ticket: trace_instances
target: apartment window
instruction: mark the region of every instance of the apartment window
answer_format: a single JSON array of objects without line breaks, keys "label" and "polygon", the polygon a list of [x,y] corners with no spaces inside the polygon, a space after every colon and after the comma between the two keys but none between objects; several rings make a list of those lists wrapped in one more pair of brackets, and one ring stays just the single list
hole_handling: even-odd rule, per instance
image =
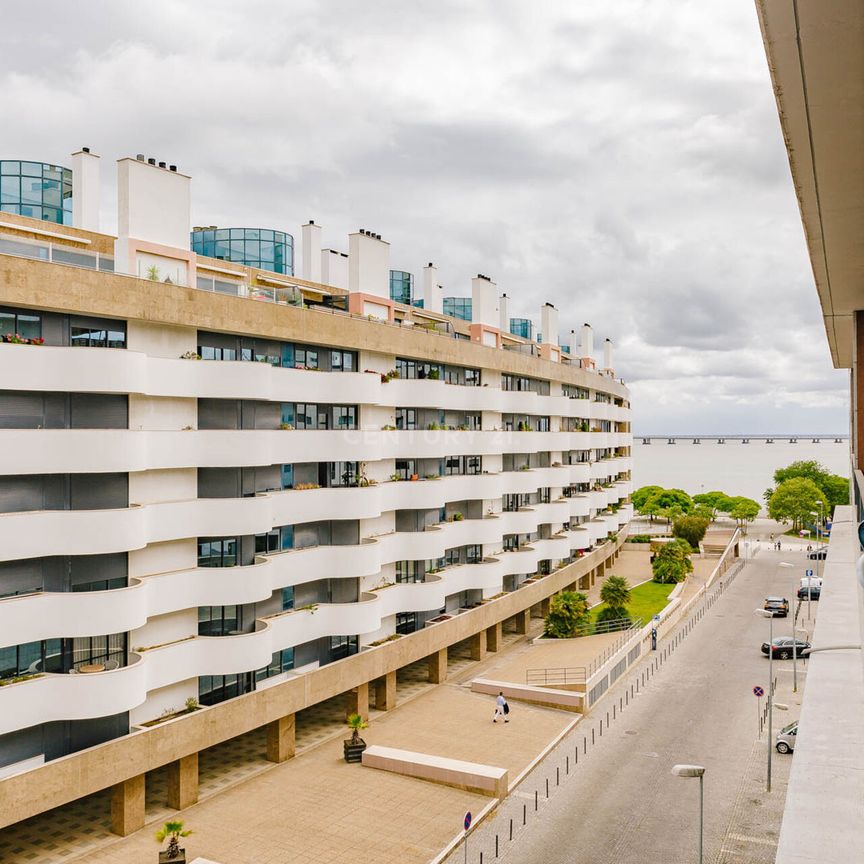
[{"label": "apartment window", "polygon": [[330,658],[332,662],[354,654],[358,653],[358,639],[356,635],[351,636],[335,636],[330,638]]},{"label": "apartment window", "polygon": [[281,547],[280,540],[280,533],[279,529],[274,529],[266,533],[255,535],[255,550],[256,554],[264,554],[279,551]]},{"label": "apartment window", "polygon": [[331,350],[330,355],[330,371],[339,372],[351,372],[356,371],[357,367],[356,356],[356,352],[341,350]]},{"label": "apartment window", "polygon": [[72,318],[70,322],[70,345],[82,347],[117,348],[126,348],[126,322],[97,319],[80,319]]},{"label": "apartment window", "polygon": [[441,364],[432,363],[424,361],[402,358],[397,358],[395,367],[401,379],[426,379],[439,380],[443,378],[442,374],[443,368]]},{"label": "apartment window", "polygon": [[479,386],[481,379],[481,373],[479,369],[466,368],[464,371],[465,377],[464,384],[468,386]]},{"label": "apartment window", "polygon": [[502,510],[505,512],[516,512],[522,507],[527,506],[530,502],[529,494],[522,494],[514,493],[512,494],[505,494],[502,499]]},{"label": "apartment window", "polygon": [[252,673],[238,674],[219,676],[199,676],[199,701],[201,705],[213,705],[254,690],[254,682]]},{"label": "apartment window", "polygon": [[198,635],[219,637],[230,635],[236,635],[239,631],[238,607],[233,605],[225,606],[204,606],[198,607]]},{"label": "apartment window", "polygon": [[471,431],[480,431],[482,428],[482,414],[465,414],[465,421],[464,425]]},{"label": "apartment window", "polygon": [[358,411],[357,406],[336,405],[332,407],[332,429],[357,430],[357,415]]},{"label": "apartment window", "polygon": [[25,674],[33,674],[39,672],[63,672],[61,639],[51,639],[0,648],[0,680]]},{"label": "apartment window", "polygon": [[549,487],[544,487],[538,490],[538,503],[550,503],[551,499],[551,491]]},{"label": "apartment window", "polygon": [[233,348],[208,346],[206,345],[199,345],[198,352],[203,360],[219,360],[232,361],[237,359],[237,351]]},{"label": "apartment window", "polygon": [[327,488],[356,486],[358,479],[358,462],[332,462],[330,463],[320,463],[319,468],[319,485]]},{"label": "apartment window", "polygon": [[198,567],[232,567],[237,565],[238,542],[236,537],[231,538],[203,538],[198,540]]},{"label": "apartment window", "polygon": [[471,475],[481,473],[481,456],[447,456],[444,461],[444,475]]},{"label": "apartment window", "polygon": [[414,612],[408,612],[406,613],[397,613],[396,618],[396,623],[395,632],[401,634],[406,635],[415,632],[418,628],[417,614]]},{"label": "apartment window", "polygon": [[422,560],[409,560],[405,561],[396,561],[396,583],[415,583],[424,581],[426,572],[426,561]]},{"label": "apartment window", "polygon": [[294,357],[294,366],[298,369],[319,369],[319,352],[317,348],[310,348],[302,346],[295,346]]},{"label": "apartment window", "polygon": [[126,665],[127,643],[127,633],[87,637],[77,637],[72,640],[72,657],[73,667],[77,668],[83,665],[116,663],[116,667]]},{"label": "apartment window", "polygon": [[289,586],[281,588],[281,599],[282,611],[288,611],[293,609],[295,604],[295,590],[293,586]]},{"label": "apartment window", "polygon": [[41,315],[30,312],[17,311],[8,309],[4,310],[0,309],[0,342],[4,337],[17,335],[26,339],[38,339],[42,337],[42,320]]},{"label": "apartment window", "polygon": [[74,584],[70,587],[73,592],[82,592],[112,590],[127,587],[127,577],[117,577],[115,578],[98,580]]},{"label": "apartment window", "polygon": [[255,678],[256,682],[278,675],[294,668],[294,648],[287,648],[273,654],[270,664],[266,667],[255,672]]},{"label": "apartment window", "polygon": [[397,429],[404,430],[412,430],[417,428],[417,410],[414,408],[395,408],[395,424]]},{"label": "apartment window", "polygon": [[509,534],[504,536],[503,541],[503,547],[505,551],[514,551],[518,549],[519,543],[519,539],[518,534]]},{"label": "apartment window", "polygon": [[400,480],[407,480],[416,473],[416,461],[412,459],[402,460],[397,459],[395,462],[395,473]]},{"label": "apartment window", "polygon": [[[327,412],[326,407],[308,403],[297,403],[294,408],[294,424],[296,429],[301,430],[316,430],[327,429]],[[283,410],[283,422],[286,415]]]}]

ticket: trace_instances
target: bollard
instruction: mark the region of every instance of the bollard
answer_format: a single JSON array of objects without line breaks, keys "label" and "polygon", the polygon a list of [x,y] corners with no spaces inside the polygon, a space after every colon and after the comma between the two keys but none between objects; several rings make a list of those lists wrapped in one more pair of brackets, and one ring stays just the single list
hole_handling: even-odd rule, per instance
[{"label": "bollard", "polygon": [[[611,719],[616,719],[616,707],[613,703],[613,718]],[[608,718],[607,720],[607,727],[608,725]],[[607,714],[607,719],[608,717],[608,712]]]},{"label": "bollard", "polygon": [[623,711],[622,697],[619,697],[619,713],[622,709]]},{"label": "bollard", "polygon": [[603,725],[602,718],[601,718],[599,726],[599,737],[602,737],[603,731]]},{"label": "bollard", "polygon": [[[608,731],[609,723],[609,713],[607,710],[606,715],[606,723],[607,729]],[[601,721],[601,731],[602,729],[602,719]]]},{"label": "bollard", "polygon": [[498,858],[499,856],[499,836],[496,832],[495,839],[495,857]]},{"label": "bollard", "polygon": [[595,730],[596,729],[592,728],[592,747],[595,743]]},{"label": "bollard", "polygon": [[513,837],[513,820],[511,817],[509,825],[509,839],[512,843]]},{"label": "bollard", "polygon": [[481,851],[480,853],[479,864],[483,864],[483,852]]},{"label": "bollard", "polygon": [[[625,706],[629,706],[629,691],[628,691],[626,692],[625,693]],[[632,686],[631,689],[632,691]]]},{"label": "bollard", "polygon": [[[583,736],[583,755],[587,755],[587,736]],[[577,751],[577,757],[578,755],[578,749]]]},{"label": "bollard", "polygon": [[527,821],[527,804],[523,804],[523,826],[525,826]]},{"label": "bollard", "polygon": [[548,776],[545,781],[546,789],[546,797],[548,800],[549,796],[549,781]]},{"label": "bollard", "polygon": [[556,765],[556,786],[560,786],[560,767]]},{"label": "bollard", "polygon": [[535,812],[537,811],[539,804],[539,795],[538,790],[535,790]]},{"label": "bollard", "polygon": [[[568,776],[569,774],[569,763],[570,765],[569,754],[566,758],[566,765],[565,772]],[[578,749],[577,752],[578,754]]]}]

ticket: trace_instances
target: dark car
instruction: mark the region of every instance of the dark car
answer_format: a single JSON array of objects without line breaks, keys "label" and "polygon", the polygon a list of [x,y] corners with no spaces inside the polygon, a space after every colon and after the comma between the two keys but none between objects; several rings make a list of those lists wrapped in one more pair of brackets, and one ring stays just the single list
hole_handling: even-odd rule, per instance
[{"label": "dark car", "polygon": [[789,605],[786,598],[777,596],[770,596],[765,598],[764,606],[764,610],[772,612],[773,617],[785,617],[788,615]]},{"label": "dark car", "polygon": [[[789,659],[793,657],[793,645],[798,647],[794,647],[794,653],[800,658],[804,650],[810,648],[810,643],[799,639],[795,640],[791,637],[778,637],[773,640],[772,645],[773,648],[772,653],[774,659]],[[767,656],[769,652],[769,646],[767,642],[762,644],[761,649],[762,653]]]},{"label": "dark car", "polygon": [[827,551],[824,547],[810,552],[808,555],[808,559],[813,560],[825,560],[827,556]]},{"label": "dark car", "polygon": [[809,599],[819,601],[821,590],[821,585],[813,584],[808,587],[800,587],[797,592],[797,596],[799,600],[807,600],[809,595]]}]

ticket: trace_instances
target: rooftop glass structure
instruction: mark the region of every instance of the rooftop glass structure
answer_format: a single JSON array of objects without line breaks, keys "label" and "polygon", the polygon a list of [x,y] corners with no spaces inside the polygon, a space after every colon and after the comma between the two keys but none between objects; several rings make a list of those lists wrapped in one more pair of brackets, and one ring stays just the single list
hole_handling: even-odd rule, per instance
[{"label": "rooftop glass structure", "polygon": [[472,299],[463,297],[443,297],[443,314],[469,321],[472,321]]},{"label": "rooftop glass structure", "polygon": [[407,305],[412,305],[413,299],[413,276],[410,272],[395,270],[390,270],[390,300]]},{"label": "rooftop glass structure", "polygon": [[64,225],[72,225],[72,169],[44,163],[19,160],[0,160],[0,211],[16,214]]},{"label": "rooftop glass structure", "polygon": [[270,229],[232,228],[218,228],[211,226],[202,228],[195,228],[191,233],[191,248],[197,254],[282,274],[294,275],[294,237],[287,233]]},{"label": "rooftop glass structure", "polygon": [[530,340],[533,338],[533,324],[531,320],[526,318],[509,318],[509,329],[511,334]]}]

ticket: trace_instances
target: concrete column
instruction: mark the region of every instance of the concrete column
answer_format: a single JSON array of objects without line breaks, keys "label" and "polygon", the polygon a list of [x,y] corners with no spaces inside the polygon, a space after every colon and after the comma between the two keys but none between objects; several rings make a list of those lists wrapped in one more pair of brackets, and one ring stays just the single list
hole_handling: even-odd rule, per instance
[{"label": "concrete column", "polygon": [[145,821],[145,774],[140,774],[114,785],[112,789],[111,808],[111,829],[113,833],[122,836],[126,836],[142,828]]},{"label": "concrete column", "polygon": [[281,763],[295,756],[295,714],[290,714],[272,721],[266,725],[266,757],[269,762]]},{"label": "concrete column", "polygon": [[529,630],[530,620],[530,610],[525,610],[518,613],[514,616],[515,625],[517,634],[527,634]]},{"label": "concrete column", "polygon": [[574,582],[566,586],[564,590],[568,592],[575,592],[577,589],[577,584],[578,583]]},{"label": "concrete column", "polygon": [[368,682],[356,687],[346,693],[346,717],[353,713],[358,713],[364,720],[368,720],[369,712],[369,686]]},{"label": "concrete column", "polygon": [[497,652],[501,650],[503,638],[503,623],[499,622],[491,626],[486,629],[486,649],[490,652]]},{"label": "concrete column", "polygon": [[547,597],[540,601],[540,617],[545,618],[549,614],[551,603],[551,597]]},{"label": "concrete column", "polygon": [[483,660],[486,655],[486,643],[485,630],[471,636],[469,640],[470,648],[470,656],[472,660],[477,661]]},{"label": "concrete column", "polygon": [[375,706],[377,710],[391,710],[395,707],[396,703],[397,675],[395,671],[386,673],[382,678],[376,680],[375,685]]},{"label": "concrete column", "polygon": [[447,649],[445,648],[436,652],[428,657],[428,679],[430,683],[439,684],[444,682],[447,676],[448,662],[448,658]]},{"label": "concrete column", "polygon": [[198,779],[198,753],[196,752],[168,764],[168,783],[167,802],[169,807],[176,810],[182,810],[197,803],[199,790]]}]

